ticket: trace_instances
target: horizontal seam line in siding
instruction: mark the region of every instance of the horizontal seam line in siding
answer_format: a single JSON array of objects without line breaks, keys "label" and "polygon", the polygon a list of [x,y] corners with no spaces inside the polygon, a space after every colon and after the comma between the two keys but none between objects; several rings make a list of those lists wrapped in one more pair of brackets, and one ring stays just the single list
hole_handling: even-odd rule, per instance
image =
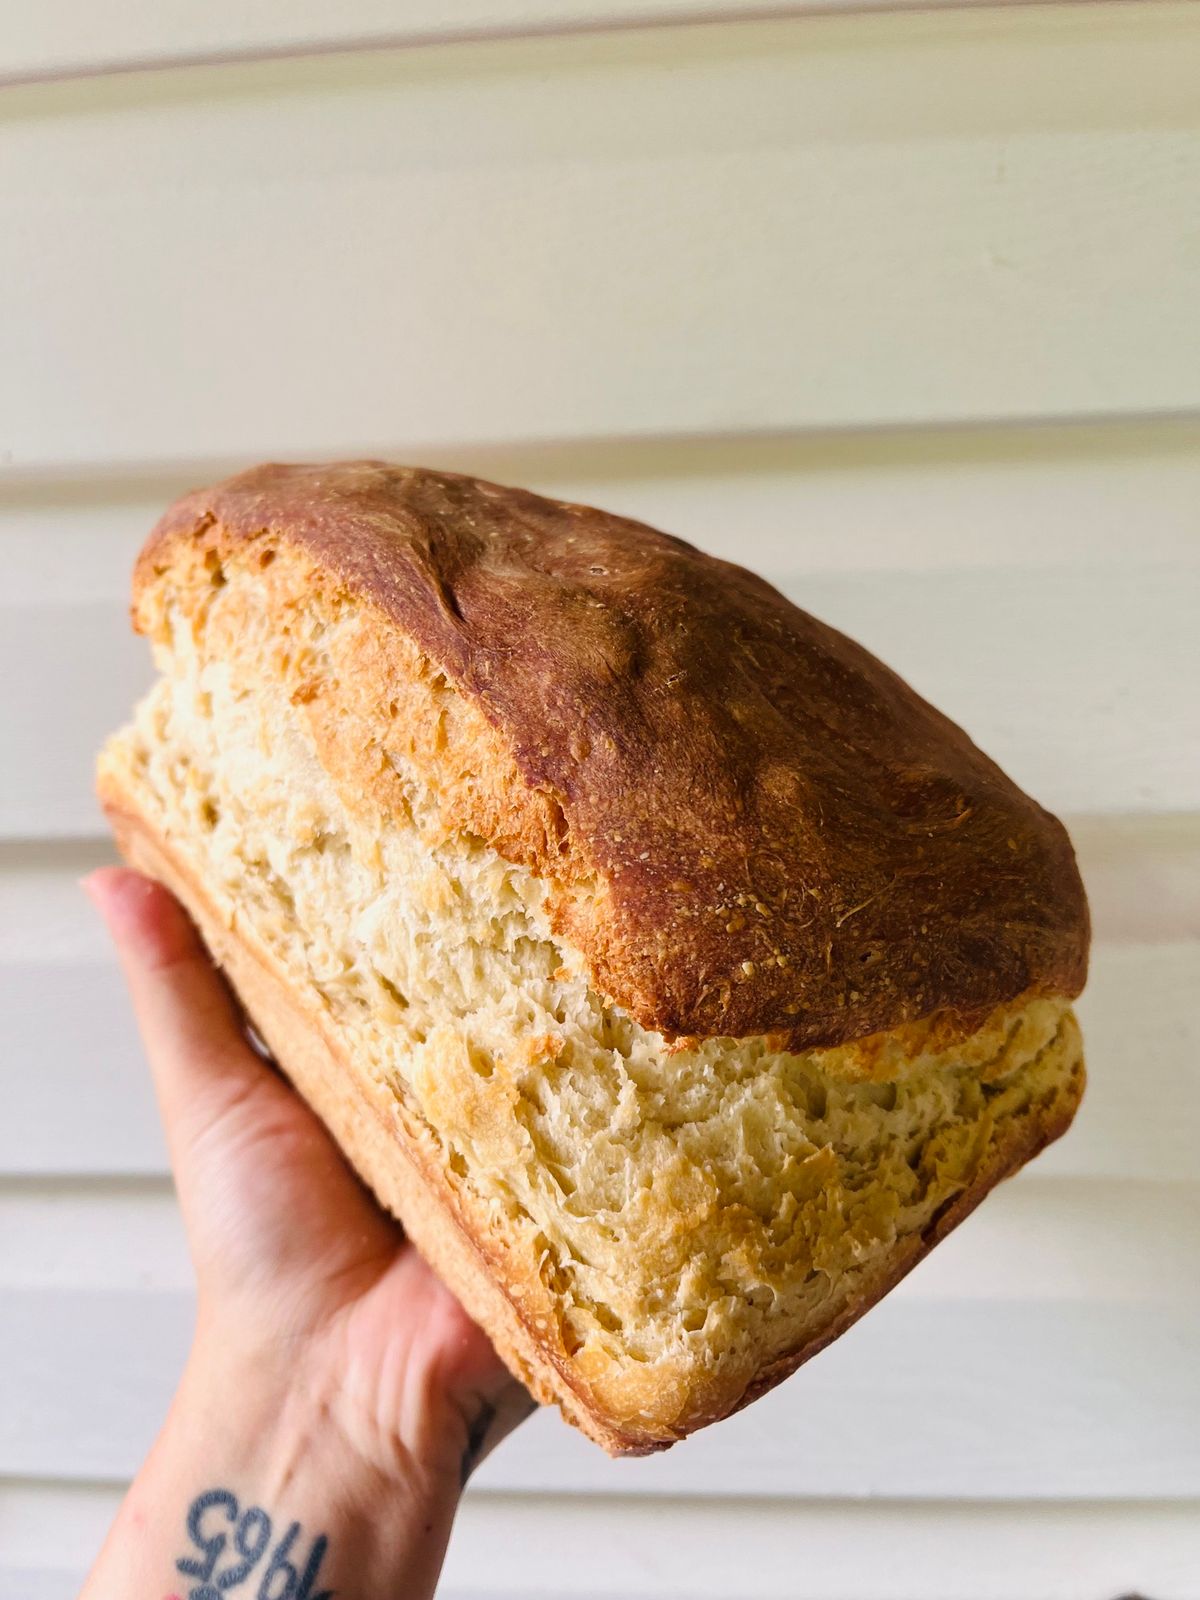
[{"label": "horizontal seam line in siding", "polygon": [[[782,1513],[789,1504],[816,1512],[848,1507],[869,1511],[877,1506],[893,1511],[907,1507],[933,1514],[942,1509],[957,1513],[1000,1507],[1012,1512],[1024,1507],[1035,1514],[1049,1508],[1087,1513],[1105,1507],[1115,1510],[1126,1508],[1135,1515],[1148,1506],[1188,1513],[1200,1509],[1200,1496],[1091,1497],[1073,1496],[1060,1498],[979,1496],[975,1497],[761,1495],[737,1493],[714,1495],[664,1492],[634,1493],[600,1489],[562,1492],[535,1490],[493,1489],[475,1482],[467,1491],[471,1497],[518,1502],[546,1502],[587,1509],[601,1499],[608,1510],[622,1503],[635,1507],[653,1506],[656,1510],[691,1507],[707,1512],[718,1506],[734,1509],[755,1508]],[[68,1489],[72,1492],[105,1491],[124,1488],[128,1480],[122,1478],[49,1476],[0,1473],[0,1493],[17,1488],[26,1491]]]},{"label": "horizontal seam line in siding", "polygon": [[[580,473],[580,457],[589,464],[582,470],[603,477],[605,458],[617,458],[613,476],[657,477],[670,474],[652,460],[656,450],[695,451],[696,462],[685,475],[699,477],[721,475],[722,465],[703,464],[714,449],[731,453],[744,448],[845,448],[858,445],[878,451],[880,467],[905,460],[912,445],[922,440],[959,451],[978,436],[984,460],[1022,462],[1032,448],[1034,459],[1072,455],[1072,447],[1086,459],[1100,456],[1104,442],[1085,437],[1093,430],[1113,435],[1122,429],[1163,430],[1161,440],[1132,441],[1123,455],[1139,456],[1156,449],[1194,450],[1194,442],[1168,435],[1200,425],[1200,408],[1150,408],[1134,410],[936,418],[861,425],[832,424],[793,428],[726,428],[711,432],[666,429],[644,433],[521,438],[517,440],[407,440],[400,454],[410,461],[435,459],[439,467],[488,474],[491,464],[536,459],[541,478]],[[108,502],[154,493],[167,483],[166,494],[173,494],[181,477],[200,484],[245,468],[249,458],[201,457],[47,463],[26,467],[0,459],[0,510],[22,500],[49,501],[62,492],[76,499],[86,490]],[[335,445],[339,455],[397,457],[396,442],[360,441]],[[619,461],[622,455],[642,461],[634,471]],[[1128,0],[1099,0],[1103,4],[1125,4]],[[1044,0],[1017,0],[1021,4],[1041,4]]]},{"label": "horizontal seam line in siding", "polygon": [[[0,88],[47,84],[131,74],[312,58],[347,54],[562,37],[575,37],[657,29],[781,21],[833,15],[871,15],[895,12],[915,13],[952,10],[997,11],[1047,6],[1061,0],[804,0],[734,9],[724,5],[696,3],[685,13],[658,9],[651,1],[641,13],[611,17],[593,16],[577,22],[563,21],[481,24],[460,28],[435,25],[393,32],[369,32],[337,39],[271,43],[228,48],[121,56],[96,64],[80,61],[0,73]],[[1092,6],[1126,4],[1129,0],[1084,0]]]}]

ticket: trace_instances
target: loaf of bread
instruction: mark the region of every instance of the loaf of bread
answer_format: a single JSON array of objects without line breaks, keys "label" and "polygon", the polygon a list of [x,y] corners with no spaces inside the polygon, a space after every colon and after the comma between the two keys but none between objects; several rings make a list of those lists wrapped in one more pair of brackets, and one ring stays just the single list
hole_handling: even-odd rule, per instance
[{"label": "loaf of bread", "polygon": [[100,793],[125,856],[181,897],[274,1054],[353,1163],[531,1390],[614,1454],[656,1451],[744,1405],[790,1373],[868,1309],[997,1183],[1067,1128],[1084,1086],[1080,1036],[1068,1003],[1085,981],[1089,918],[1068,836],[964,735],[872,656],[744,570],[623,518],[456,475],[366,463],[257,469],[178,502],[152,534],[136,566],[134,613],[162,675],[100,759]]}]

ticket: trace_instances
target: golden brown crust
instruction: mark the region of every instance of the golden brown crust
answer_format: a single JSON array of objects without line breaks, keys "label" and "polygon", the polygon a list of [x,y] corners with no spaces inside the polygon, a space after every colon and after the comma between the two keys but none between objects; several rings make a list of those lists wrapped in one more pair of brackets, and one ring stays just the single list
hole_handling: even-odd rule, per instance
[{"label": "golden brown crust", "polygon": [[[935,1015],[944,1034],[970,1034],[994,1008],[1027,993],[1075,995],[1086,977],[1088,913],[1070,842],[1060,824],[1015,787],[958,729],[861,647],[800,611],[761,579],[632,521],[458,476],[363,462],[326,467],[263,467],[178,502],[151,537],[138,566],[139,591],[190,548],[237,560],[250,547],[304,556],[316,577],[371,611],[376,661],[417,654],[443,672],[478,725],[440,774],[465,823],[497,849],[560,885],[558,919],[587,957],[597,988],[668,1039],[768,1035],[788,1049],[835,1046]],[[492,781],[476,781],[479,754],[486,754]]]},{"label": "golden brown crust", "polygon": [[110,771],[102,779],[101,797],[123,855],[134,866],[164,882],[184,903],[282,1067],[327,1125],[362,1178],[400,1220],[418,1248],[492,1340],[505,1363],[541,1403],[557,1403],[569,1419],[614,1456],[652,1453],[758,1398],[835,1339],[907,1274],[1001,1180],[1066,1130],[1083,1090],[1083,1064],[1061,1084],[1054,1101],[1018,1119],[969,1188],[946,1204],[925,1232],[896,1246],[873,1281],[821,1327],[820,1332],[761,1369],[738,1395],[715,1394],[691,1410],[680,1428],[622,1425],[589,1391],[559,1346],[537,1300],[542,1286],[516,1276],[501,1250],[489,1250],[482,1217],[462,1215],[461,1204],[389,1091],[377,1089],[354,1068],[337,1033],[276,967],[270,955],[242,927],[230,928],[208,891]]}]

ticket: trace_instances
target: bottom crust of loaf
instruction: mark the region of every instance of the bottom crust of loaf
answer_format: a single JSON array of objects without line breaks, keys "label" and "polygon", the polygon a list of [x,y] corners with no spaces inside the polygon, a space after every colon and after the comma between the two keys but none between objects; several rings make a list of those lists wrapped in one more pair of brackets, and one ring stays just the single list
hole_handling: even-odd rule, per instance
[{"label": "bottom crust of loaf", "polygon": [[[652,1438],[630,1431],[592,1404],[572,1383],[570,1373],[552,1359],[503,1286],[499,1266],[461,1220],[451,1190],[408,1138],[394,1097],[354,1068],[329,1021],[301,998],[253,936],[228,926],[205,886],[110,772],[100,794],[121,851],[129,864],[166,885],[186,908],[281,1068],[322,1119],[361,1178],[402,1225],[416,1247],[488,1335],[505,1364],[541,1404],[555,1403],[569,1420],[612,1455],[643,1455],[667,1448],[676,1438]],[[894,1286],[999,1183],[1066,1130],[1082,1095],[1084,1075],[1080,1059],[1051,1104],[1015,1119],[972,1184],[945,1203],[923,1232],[897,1245],[877,1275],[814,1335],[796,1348],[761,1368],[734,1406],[689,1418],[688,1433],[752,1402],[833,1341]]]}]

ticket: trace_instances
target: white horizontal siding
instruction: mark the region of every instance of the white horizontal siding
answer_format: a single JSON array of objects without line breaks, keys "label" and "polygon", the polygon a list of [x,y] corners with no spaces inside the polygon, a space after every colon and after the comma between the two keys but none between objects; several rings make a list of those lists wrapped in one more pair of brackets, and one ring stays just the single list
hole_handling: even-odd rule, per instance
[{"label": "white horizontal siding", "polygon": [[[1193,1505],[1178,1503],[1085,1505],[921,1503],[878,1504],[733,1502],[721,1509],[710,1500],[560,1497],[551,1502],[521,1496],[468,1494],[456,1526],[439,1600],[611,1600],[843,1600],[1087,1600],[1136,1593],[1162,1600],[1195,1600],[1200,1562],[1200,1522]],[[0,1489],[0,1600],[74,1600],[78,1578],[114,1514],[119,1495],[110,1487],[15,1484]]]},{"label": "white horizontal siding", "polygon": [[33,85],[6,90],[0,161],[0,277],[7,298],[0,340],[0,430],[10,471],[105,462],[286,454],[487,442],[1174,410],[1200,405],[1200,325],[1194,315],[1200,270],[1190,227],[1200,174],[1200,13],[1184,3],[877,14],[492,42]]},{"label": "white horizontal siding", "polygon": [[15,1097],[10,1113],[0,1125],[0,1169],[9,1172],[160,1173],[167,1170],[166,1152],[132,1017],[119,990],[119,974],[111,964],[79,967],[12,962],[0,969],[0,1005],[7,1031],[0,1081]]},{"label": "white horizontal siding", "polygon": [[[1195,1417],[1200,1414],[1200,1367],[1193,1359],[1196,1300],[1158,1299],[1151,1306],[1054,1300],[937,1300],[896,1294],[860,1322],[802,1373],[755,1405],[663,1456],[614,1463],[551,1411],[541,1411],[479,1471],[479,1487],[542,1493],[678,1493],[816,1498],[1200,1498],[1200,1452],[1196,1448]],[[21,1374],[0,1414],[0,1477],[119,1479],[131,1476],[155,1435],[187,1351],[193,1308],[188,1294],[29,1290],[10,1293],[0,1336],[0,1359],[10,1375]]]},{"label": "white horizontal siding", "polygon": [[170,1179],[123,1177],[66,1181],[56,1178],[0,1182],[0,1295],[27,1289],[191,1292],[193,1279],[183,1228]]},{"label": "white horizontal siding", "polygon": [[[738,1420],[655,1462],[609,1464],[551,1414],[543,1415],[480,1474],[480,1491],[799,1496],[1103,1498],[1198,1495],[1192,1330],[1200,1313],[1200,1185],[1046,1180],[1034,1171],[1010,1183],[838,1347]],[[0,1478],[107,1479],[127,1477],[152,1437],[186,1351],[192,1316],[184,1247],[168,1191],[80,1189],[0,1194],[0,1240],[11,1222],[22,1229],[0,1248],[0,1283],[7,1309],[0,1354],[12,1393],[0,1422]]]},{"label": "white horizontal siding", "polygon": [[[682,534],[716,555],[782,573],[905,571],[1129,565],[1132,549],[1146,563],[1200,563],[1200,418],[1183,417],[1082,423],[613,441],[437,449],[419,458],[424,465],[464,471],[618,511]],[[9,604],[127,599],[129,574],[138,547],[165,506],[186,490],[246,465],[245,454],[235,460],[198,460],[147,476],[115,471],[98,475],[7,477],[0,486],[0,544],[5,554],[2,596]],[[388,445],[393,460],[414,460],[399,437]]]}]

